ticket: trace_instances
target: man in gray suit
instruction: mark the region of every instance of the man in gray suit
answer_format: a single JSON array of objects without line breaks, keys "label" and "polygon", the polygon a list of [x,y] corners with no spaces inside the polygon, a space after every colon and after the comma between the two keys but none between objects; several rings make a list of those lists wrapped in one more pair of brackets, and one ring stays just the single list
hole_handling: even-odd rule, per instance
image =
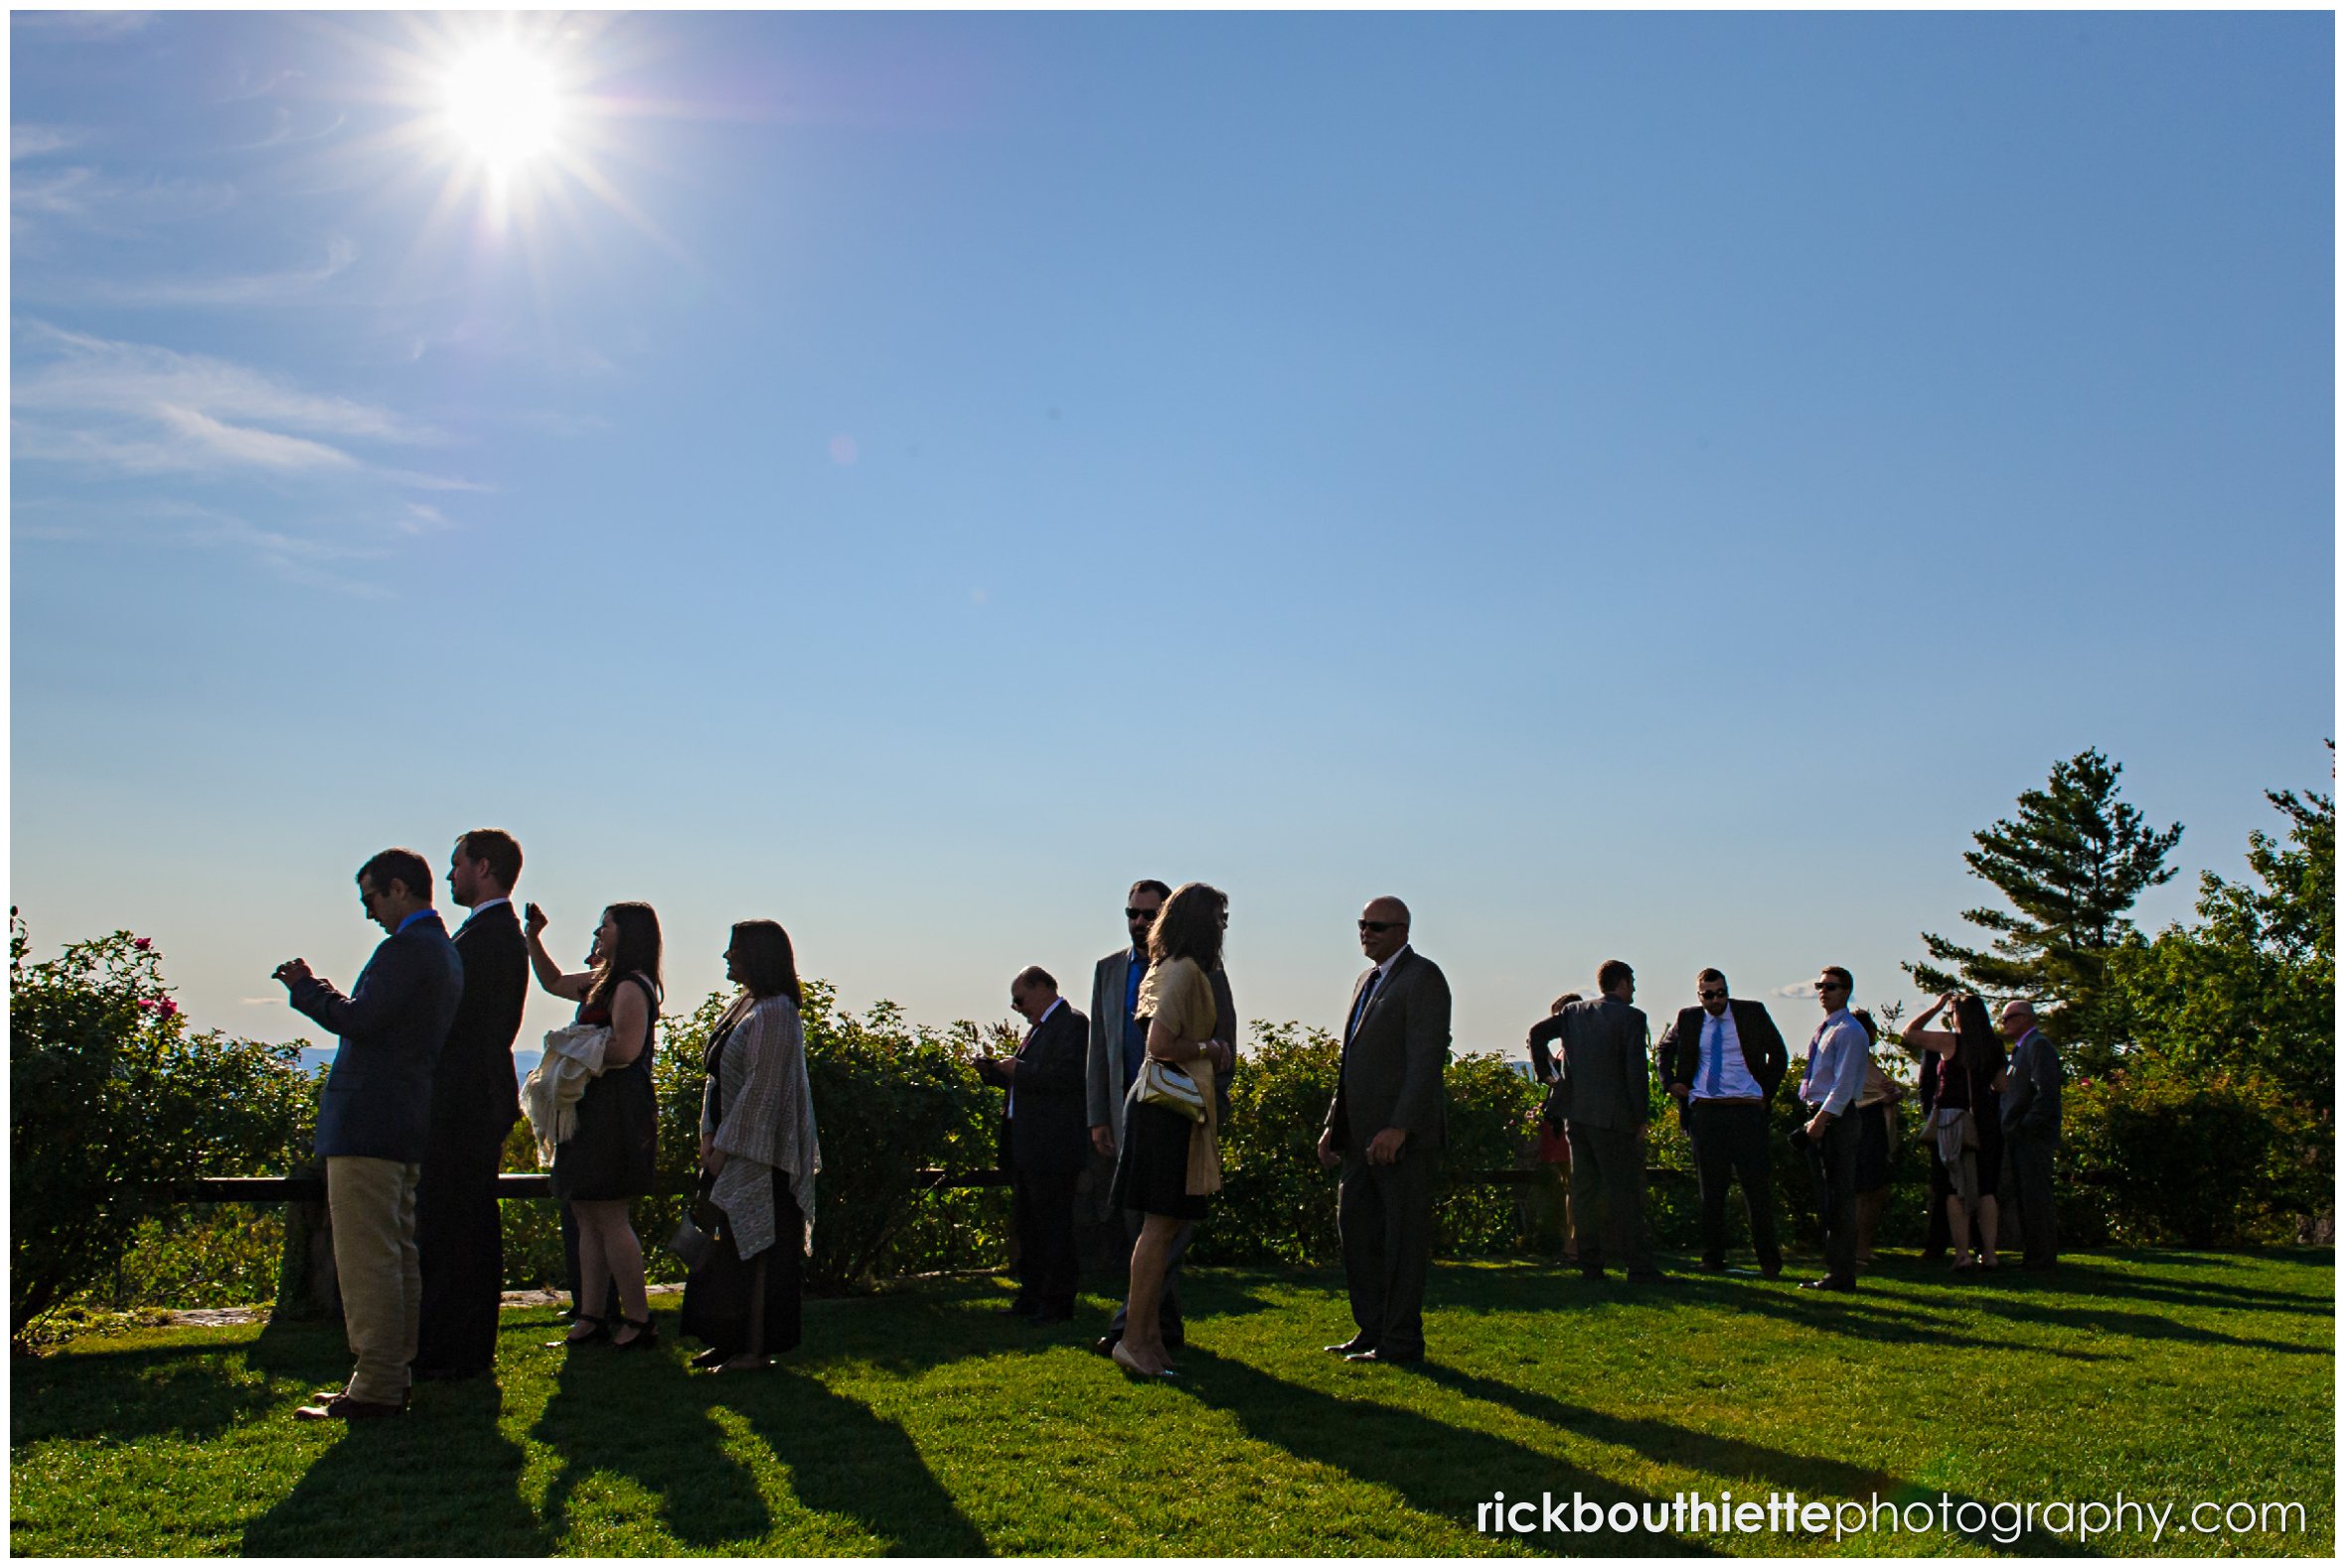
[{"label": "man in gray suit", "polygon": [[2055,1046],[2040,1032],[2031,1003],[2016,999],[2002,1009],[1998,1030],[2013,1043],[2008,1065],[2008,1083],[2001,1097],[2000,1118],[2021,1232],[2024,1268],[2051,1272],[2058,1266],[2054,1194],[2054,1163],[2061,1136],[2061,1091],[2065,1076]]},{"label": "man in gray suit", "polygon": [[1447,1130],[1443,1076],[1451,1041],[1451,994],[1441,970],[1409,946],[1410,911],[1398,898],[1380,897],[1366,904],[1358,923],[1360,945],[1372,967],[1356,981],[1344,1030],[1337,1084],[1318,1147],[1323,1166],[1339,1167],[1338,1225],[1355,1335],[1327,1348],[1356,1362],[1401,1363],[1424,1360],[1422,1304],[1431,1244],[1434,1179]]},{"label": "man in gray suit", "polygon": [[[1646,1016],[1634,1006],[1634,972],[1617,958],[1601,965],[1598,974],[1599,999],[1574,1003],[1533,1026],[1528,1037],[1535,1061],[1544,1056],[1549,1041],[1562,1041],[1562,1082],[1567,1086],[1572,1207],[1579,1236],[1579,1266],[1585,1279],[1602,1279],[1608,1254],[1619,1259],[1632,1282],[1655,1282],[1664,1278],[1651,1261],[1643,1224],[1645,1127],[1650,1113]],[[1604,1217],[1600,1232],[1595,1221],[1600,1200]]]}]

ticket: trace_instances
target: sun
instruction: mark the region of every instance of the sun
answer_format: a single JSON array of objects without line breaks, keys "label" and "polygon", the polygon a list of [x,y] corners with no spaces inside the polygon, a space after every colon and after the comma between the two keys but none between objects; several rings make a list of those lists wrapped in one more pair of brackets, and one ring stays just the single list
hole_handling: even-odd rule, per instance
[{"label": "sun", "polygon": [[549,63],[505,40],[477,44],[454,62],[445,81],[444,115],[447,132],[463,152],[498,174],[555,150],[562,119],[562,94]]}]

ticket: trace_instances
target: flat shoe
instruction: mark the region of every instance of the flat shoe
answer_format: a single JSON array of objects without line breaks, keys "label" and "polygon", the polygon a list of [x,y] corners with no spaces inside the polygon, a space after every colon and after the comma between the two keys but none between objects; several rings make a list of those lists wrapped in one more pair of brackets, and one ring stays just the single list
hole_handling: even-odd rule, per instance
[{"label": "flat shoe", "polygon": [[1112,1359],[1131,1376],[1151,1380],[1171,1377],[1170,1368],[1153,1372],[1142,1366],[1120,1340],[1111,1351]]}]

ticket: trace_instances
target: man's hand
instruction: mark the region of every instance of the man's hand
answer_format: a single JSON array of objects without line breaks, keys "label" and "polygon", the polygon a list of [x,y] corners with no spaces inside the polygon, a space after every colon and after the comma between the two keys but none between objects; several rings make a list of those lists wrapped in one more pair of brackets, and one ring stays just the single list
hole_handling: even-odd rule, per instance
[{"label": "man's hand", "polygon": [[1332,1169],[1340,1164],[1341,1157],[1334,1147],[1334,1135],[1331,1128],[1324,1130],[1318,1144],[1318,1156],[1324,1168]]},{"label": "man's hand", "polygon": [[1832,1120],[1819,1110],[1805,1125],[1804,1130],[1809,1140],[1820,1140]]},{"label": "man's hand", "polygon": [[1366,1150],[1366,1161],[1372,1165],[1395,1165],[1401,1155],[1407,1135],[1404,1129],[1388,1127],[1374,1135]]},{"label": "man's hand", "polygon": [[1005,1079],[1014,1079],[1017,1063],[1014,1057],[993,1058],[993,1065]]},{"label": "man's hand", "polygon": [[1116,1156],[1116,1147],[1110,1124],[1093,1125],[1089,1130],[1092,1147],[1102,1157],[1112,1159]]},{"label": "man's hand", "polygon": [[1676,1083],[1667,1086],[1667,1092],[1682,1104],[1688,1101],[1690,1093],[1690,1086],[1686,1084]]},{"label": "man's hand", "polygon": [[285,985],[289,991],[297,984],[314,978],[304,959],[296,958],[280,965],[273,973],[273,977]]}]

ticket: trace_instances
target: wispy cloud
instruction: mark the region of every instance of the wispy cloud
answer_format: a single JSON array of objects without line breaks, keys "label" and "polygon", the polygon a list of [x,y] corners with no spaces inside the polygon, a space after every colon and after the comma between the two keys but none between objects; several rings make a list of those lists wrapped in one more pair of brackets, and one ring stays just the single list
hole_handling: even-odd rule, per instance
[{"label": "wispy cloud", "polygon": [[156,13],[149,11],[26,11],[12,12],[9,20],[12,27],[19,32],[42,34],[54,39],[83,42],[105,43],[130,38],[143,31],[155,18]]},{"label": "wispy cloud", "polygon": [[172,499],[106,508],[72,521],[12,528],[12,537],[21,543],[94,544],[134,537],[145,547],[210,549],[240,555],[272,575],[298,584],[367,599],[389,598],[387,589],[350,569],[390,557],[389,535],[378,527],[377,540],[309,537],[258,525],[237,513]]},{"label": "wispy cloud", "polygon": [[1812,1000],[1819,995],[1813,981],[1803,981],[1788,985],[1777,987],[1769,993],[1773,997],[1791,1000]]},{"label": "wispy cloud", "polygon": [[225,275],[206,278],[132,280],[69,277],[18,282],[15,289],[20,300],[35,299],[53,303],[91,304],[130,307],[176,307],[298,304],[308,302],[321,286],[348,268],[357,259],[358,247],[352,240],[337,235],[327,242],[325,254],[315,266],[268,272]]},{"label": "wispy cloud", "polygon": [[20,219],[61,220],[102,232],[128,233],[148,224],[179,222],[213,216],[235,204],[236,189],[231,184],[156,177],[133,179],[109,175],[91,166],[74,165],[34,178],[11,178],[12,213]]},{"label": "wispy cloud", "polygon": [[70,126],[32,124],[16,124],[11,127],[11,162],[46,156],[81,145],[88,139],[88,132]]},{"label": "wispy cloud", "polygon": [[252,368],[207,356],[93,337],[27,320],[15,332],[21,363],[13,383],[15,454],[19,459],[84,464],[137,473],[364,474],[400,486],[440,490],[482,489],[462,478],[383,465],[352,448],[431,446],[446,439],[440,431],[376,404],[310,392]]}]

